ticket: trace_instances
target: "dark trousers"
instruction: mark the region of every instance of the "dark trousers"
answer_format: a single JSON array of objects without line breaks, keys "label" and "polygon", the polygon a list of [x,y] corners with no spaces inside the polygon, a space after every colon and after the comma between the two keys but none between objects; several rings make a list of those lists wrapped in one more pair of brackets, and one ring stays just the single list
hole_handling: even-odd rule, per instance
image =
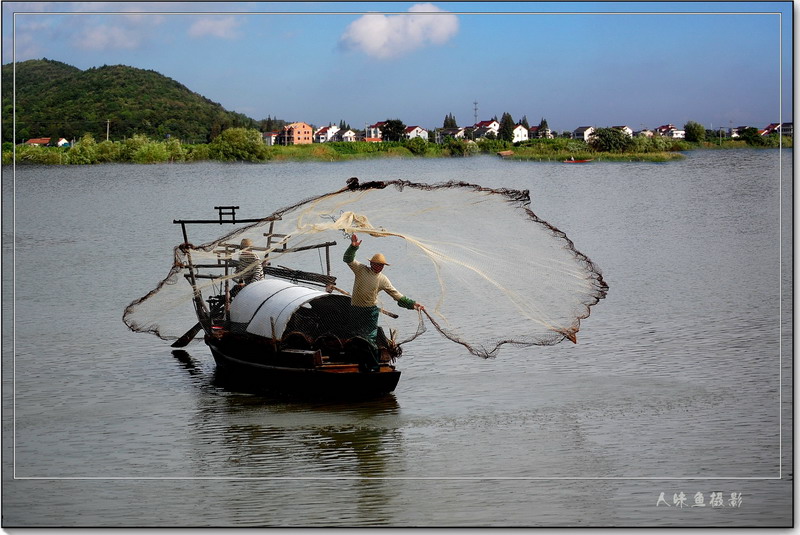
[{"label": "dark trousers", "polygon": [[375,306],[369,307],[359,307],[351,306],[350,324],[351,330],[354,336],[360,336],[375,344],[377,340],[377,331],[379,315],[379,307]]}]

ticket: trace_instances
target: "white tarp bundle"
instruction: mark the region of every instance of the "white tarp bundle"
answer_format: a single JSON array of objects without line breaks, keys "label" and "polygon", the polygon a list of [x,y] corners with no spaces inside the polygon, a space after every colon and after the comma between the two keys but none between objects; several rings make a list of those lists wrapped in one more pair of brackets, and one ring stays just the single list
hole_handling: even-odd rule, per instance
[{"label": "white tarp bundle", "polygon": [[231,302],[230,313],[232,322],[246,324],[246,332],[252,334],[269,338],[273,338],[273,328],[275,338],[281,339],[292,316],[299,308],[313,300],[320,298],[335,297],[325,292],[299,286],[287,281],[279,279],[266,279],[251,283],[243,288]]}]

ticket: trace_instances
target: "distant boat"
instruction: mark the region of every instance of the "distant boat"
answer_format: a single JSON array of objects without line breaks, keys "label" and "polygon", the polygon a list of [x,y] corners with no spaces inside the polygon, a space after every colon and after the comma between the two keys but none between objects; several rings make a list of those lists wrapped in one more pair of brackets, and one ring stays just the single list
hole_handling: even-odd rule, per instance
[{"label": "distant boat", "polygon": [[581,159],[577,160],[573,159],[568,159],[563,161],[563,163],[587,163],[593,161],[593,159]]},{"label": "distant boat", "polygon": [[497,152],[497,155],[502,158],[506,158],[511,156],[513,155],[513,151],[511,150],[504,150],[506,151],[501,151]]}]

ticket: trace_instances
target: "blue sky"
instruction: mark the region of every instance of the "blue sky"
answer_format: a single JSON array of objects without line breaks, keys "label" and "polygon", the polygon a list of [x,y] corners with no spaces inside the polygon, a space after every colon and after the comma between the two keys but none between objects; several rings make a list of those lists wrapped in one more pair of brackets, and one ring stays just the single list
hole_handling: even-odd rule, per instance
[{"label": "blue sky", "polygon": [[509,112],[517,121],[525,115],[532,125],[544,117],[557,132],[587,126],[627,125],[635,129],[696,121],[713,128],[745,125],[762,127],[772,122],[792,120],[792,2],[453,2],[269,3],[3,2],[3,64],[45,57],[82,68],[121,64],[159,72],[229,109],[260,120],[268,116],[320,126],[344,120],[356,128],[390,118],[426,128],[440,127],[446,114],[454,114],[460,126],[473,125],[475,100],[480,121]]}]

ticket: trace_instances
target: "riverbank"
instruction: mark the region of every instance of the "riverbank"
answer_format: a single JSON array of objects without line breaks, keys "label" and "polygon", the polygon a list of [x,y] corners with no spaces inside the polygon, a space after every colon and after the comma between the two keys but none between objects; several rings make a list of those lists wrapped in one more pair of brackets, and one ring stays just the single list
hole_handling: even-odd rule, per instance
[{"label": "riverbank", "polygon": [[[258,131],[233,128],[225,131],[208,144],[185,144],[175,139],[155,140],[139,135],[120,141],[96,141],[88,134],[70,147],[50,147],[3,144],[2,163],[49,165],[88,165],[100,163],[164,163],[210,161],[280,162],[289,161],[341,161],[380,158],[426,158],[465,157],[481,154],[501,154],[505,158],[522,161],[548,161],[585,160],[622,162],[633,161],[667,162],[684,158],[683,152],[694,150],[746,148],[753,146],[741,140],[721,140],[717,143],[707,142],[693,143],[665,138],[634,138],[631,149],[623,152],[596,150],[582,140],[560,138],[532,140],[516,145],[500,140],[482,140],[474,142],[449,138],[440,144],[428,142],[419,138],[401,141],[373,143],[365,142],[339,142],[286,146],[268,146],[262,142]],[[784,148],[792,147],[792,137],[783,137],[782,144]],[[776,148],[781,145],[772,143],[764,148]]]}]

